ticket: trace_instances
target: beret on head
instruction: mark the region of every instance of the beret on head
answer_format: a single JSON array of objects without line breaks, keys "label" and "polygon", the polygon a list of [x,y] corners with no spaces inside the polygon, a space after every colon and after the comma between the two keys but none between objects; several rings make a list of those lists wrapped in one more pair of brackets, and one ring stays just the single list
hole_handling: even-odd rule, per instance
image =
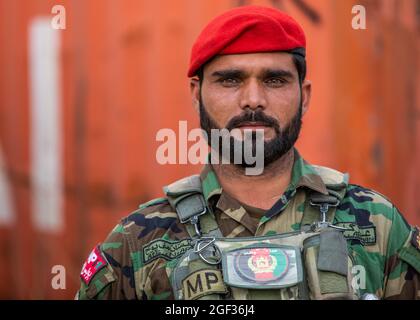
[{"label": "beret on head", "polygon": [[195,76],[200,67],[217,55],[283,51],[289,51],[298,48],[306,49],[306,41],[304,32],[300,25],[290,16],[274,8],[258,6],[244,6],[232,9],[213,19],[202,31],[198,37],[192,48],[188,77]]}]

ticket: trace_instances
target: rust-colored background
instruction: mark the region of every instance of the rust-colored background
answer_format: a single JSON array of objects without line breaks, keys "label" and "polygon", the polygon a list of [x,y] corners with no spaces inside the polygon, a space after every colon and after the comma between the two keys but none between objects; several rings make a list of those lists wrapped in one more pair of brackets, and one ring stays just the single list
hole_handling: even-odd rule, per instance
[{"label": "rust-colored background", "polygon": [[[9,214],[12,218],[0,225],[0,298],[35,299],[72,299],[78,287],[81,265],[94,245],[101,241],[121,217],[125,216],[142,202],[161,195],[161,186],[185,175],[198,171],[200,167],[189,165],[159,165],[154,157],[159,144],[154,137],[160,128],[178,129],[178,120],[187,120],[189,128],[197,127],[197,117],[190,103],[189,84],[186,74],[191,45],[205,23],[226,9],[248,3],[273,5],[284,9],[301,22],[307,34],[309,78],[313,83],[313,99],[298,146],[305,158],[314,163],[330,166],[350,173],[351,181],[377,190],[391,198],[411,224],[420,224],[420,153],[420,122],[419,63],[420,1],[416,0],[307,0],[249,1],[214,0],[0,0],[0,154],[3,158],[0,168],[5,176],[13,211]],[[43,232],[34,225],[31,203],[34,191],[31,179],[31,155],[37,152],[31,149],[31,125],[30,70],[28,66],[28,26],[33,19],[40,16],[52,18],[51,8],[58,3],[66,8],[66,30],[56,30],[61,40],[59,55],[60,69],[60,105],[61,159],[63,207],[61,214],[64,218],[63,228]],[[365,5],[367,12],[367,30],[351,29],[352,7],[357,4]],[[66,290],[53,290],[51,269],[56,264],[66,268]]]}]

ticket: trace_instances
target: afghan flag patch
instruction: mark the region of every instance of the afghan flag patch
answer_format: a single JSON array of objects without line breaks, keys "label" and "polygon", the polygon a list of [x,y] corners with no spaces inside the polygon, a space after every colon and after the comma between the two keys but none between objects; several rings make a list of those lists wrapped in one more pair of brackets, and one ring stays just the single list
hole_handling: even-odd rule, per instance
[{"label": "afghan flag patch", "polygon": [[231,286],[244,288],[267,289],[288,287],[296,284],[302,281],[302,266],[298,249],[294,247],[286,246],[272,246],[265,244],[263,245],[251,246],[230,251],[224,254],[222,261],[225,282]]}]

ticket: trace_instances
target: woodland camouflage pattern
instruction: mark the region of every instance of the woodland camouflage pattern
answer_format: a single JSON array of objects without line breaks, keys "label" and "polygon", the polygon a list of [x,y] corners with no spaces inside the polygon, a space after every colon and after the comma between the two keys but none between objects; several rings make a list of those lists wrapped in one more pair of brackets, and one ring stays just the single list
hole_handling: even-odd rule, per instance
[{"label": "woodland camouflage pattern", "polygon": [[[175,211],[163,197],[145,204],[119,222],[99,248],[108,264],[94,275],[88,286],[82,281],[77,295],[78,299],[144,299],[157,300],[174,298],[168,276],[179,258],[189,247],[189,236],[184,225],[180,223]],[[334,224],[349,226],[359,232],[359,237],[354,237],[355,233],[346,234],[349,251],[356,265],[363,265],[366,269],[366,287],[361,293],[374,293],[381,299],[420,299],[420,251],[416,242],[418,232],[408,224],[395,206],[387,199],[375,191],[349,183],[346,193],[335,214]],[[324,183],[313,167],[300,157],[296,149],[291,184],[278,202],[259,219],[248,206],[248,211],[240,203],[223,192],[210,165],[206,165],[201,173],[203,192],[208,205],[212,209],[224,237],[247,237],[269,235],[299,230],[307,195],[310,190],[325,192],[326,188]],[[365,237],[363,230],[376,231],[376,237]]]}]

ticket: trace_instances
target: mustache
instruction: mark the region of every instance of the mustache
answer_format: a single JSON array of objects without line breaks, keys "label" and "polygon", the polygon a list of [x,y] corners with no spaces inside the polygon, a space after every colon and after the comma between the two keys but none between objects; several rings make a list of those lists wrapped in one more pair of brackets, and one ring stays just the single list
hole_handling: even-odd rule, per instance
[{"label": "mustache", "polygon": [[280,131],[280,126],[277,120],[267,115],[261,110],[255,111],[247,111],[240,115],[234,117],[230,120],[226,126],[226,128],[230,131],[235,128],[240,126],[245,123],[253,122],[257,122],[263,125],[274,128],[277,133],[281,132]]}]

